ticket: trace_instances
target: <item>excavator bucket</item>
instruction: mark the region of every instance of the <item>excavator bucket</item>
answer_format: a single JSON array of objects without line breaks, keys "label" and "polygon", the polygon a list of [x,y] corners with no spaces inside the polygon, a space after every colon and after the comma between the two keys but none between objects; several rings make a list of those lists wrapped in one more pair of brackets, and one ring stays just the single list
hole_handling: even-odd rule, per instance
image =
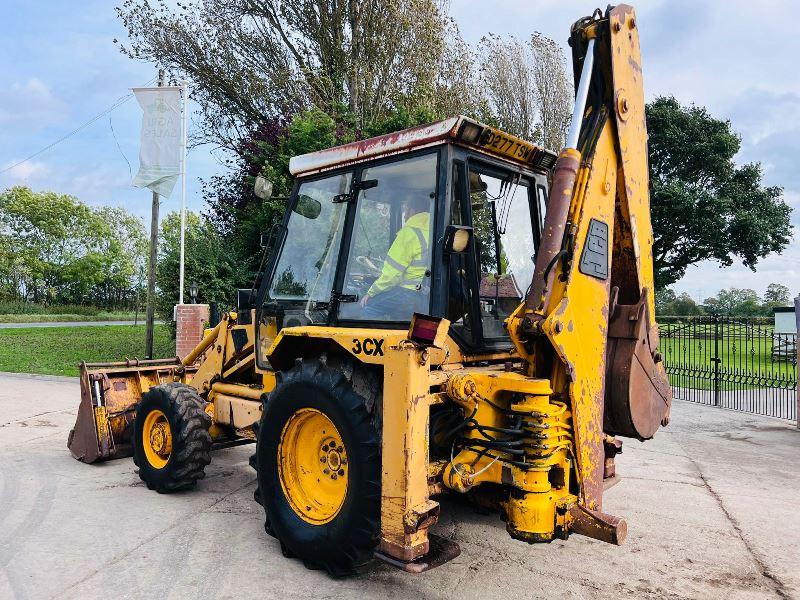
[{"label": "excavator bucket", "polygon": [[169,359],[147,360],[131,360],[120,362],[98,363],[80,363],[81,399],[75,424],[68,437],[67,445],[73,457],[82,462],[88,463],[132,456],[132,437],[136,406],[145,392],[158,384],[178,381],[187,382],[196,369],[184,367],[176,356]]}]

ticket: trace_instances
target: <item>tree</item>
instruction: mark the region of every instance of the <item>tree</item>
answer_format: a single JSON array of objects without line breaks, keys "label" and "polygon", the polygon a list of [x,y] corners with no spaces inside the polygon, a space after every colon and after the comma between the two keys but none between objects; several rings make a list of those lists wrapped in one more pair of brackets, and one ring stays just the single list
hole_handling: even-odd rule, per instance
[{"label": "tree", "polygon": [[[198,301],[205,303],[218,302],[224,307],[231,307],[235,299],[235,291],[239,283],[247,279],[242,274],[235,255],[229,250],[212,225],[205,219],[193,212],[186,212],[184,281],[186,288],[183,292],[188,293],[188,285],[193,281],[198,282]],[[168,322],[172,322],[173,308],[179,299],[180,213],[173,212],[166,215],[161,223],[161,238],[159,244],[159,258],[157,266],[157,280],[158,294],[156,308],[159,316]]]},{"label": "tree", "polygon": [[665,287],[661,288],[658,288],[655,293],[655,304],[657,313],[664,315],[668,315],[670,314],[667,308],[677,297],[675,291],[670,287]]},{"label": "tree", "polygon": [[678,296],[672,288],[664,288],[656,292],[656,309],[660,316],[695,316],[703,314],[703,308],[696,303],[687,292],[683,292]]},{"label": "tree", "polygon": [[698,306],[688,293],[684,292],[676,297],[668,306],[665,314],[679,316],[695,316],[703,314],[702,307]]},{"label": "tree", "polygon": [[791,294],[789,288],[779,283],[770,283],[767,288],[764,297],[764,303],[773,306],[787,306],[792,304]]},{"label": "tree", "polygon": [[119,45],[125,55],[166,67],[171,73],[193,80],[195,100],[199,103],[204,122],[199,141],[211,141],[236,152],[239,142],[268,119],[287,116],[305,108],[316,107],[338,120],[341,112],[349,113],[360,128],[384,116],[393,108],[437,108],[441,98],[455,97],[471,74],[452,69],[462,62],[458,54],[463,45],[457,29],[447,17],[441,0],[333,0],[329,2],[266,0],[196,0],[176,5],[165,0],[125,0],[117,10],[131,42]]},{"label": "tree", "polygon": [[13,187],[0,193],[0,239],[3,249],[0,253],[0,285],[6,298],[43,303],[86,304],[108,308],[131,306],[134,294],[134,277],[143,261],[146,246],[144,228],[140,220],[121,208],[93,208],[68,195],[51,192],[35,192],[25,187]]},{"label": "tree", "polygon": [[493,34],[483,37],[477,49],[481,86],[485,100],[485,105],[492,119],[503,129],[518,136],[557,151],[563,147],[572,107],[572,86],[566,72],[566,59],[557,43],[536,32],[525,44],[513,37],[506,38]]},{"label": "tree", "polygon": [[762,314],[761,304],[761,300],[756,292],[751,289],[742,289],[731,287],[733,288],[720,290],[716,296],[705,300],[705,305],[712,314],[727,316],[753,316]]},{"label": "tree", "polygon": [[758,260],[772,253],[781,252],[791,240],[790,206],[783,200],[782,188],[762,185],[762,171],[758,162],[737,166],[733,159],[741,147],[741,139],[732,129],[731,122],[713,118],[704,107],[681,106],[674,97],[659,97],[646,107],[649,144],[652,219],[654,232],[653,253],[657,288],[667,286],[681,278],[689,265],[708,259],[729,267],[737,257],[746,266],[754,270]]}]

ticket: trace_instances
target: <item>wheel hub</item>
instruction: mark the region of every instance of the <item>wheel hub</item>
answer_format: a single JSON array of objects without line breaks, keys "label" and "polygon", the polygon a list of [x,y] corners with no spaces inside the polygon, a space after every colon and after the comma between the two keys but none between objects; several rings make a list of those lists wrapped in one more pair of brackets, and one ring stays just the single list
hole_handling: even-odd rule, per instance
[{"label": "wheel hub", "polygon": [[142,442],[147,460],[154,468],[159,469],[163,468],[168,462],[171,454],[172,446],[172,439],[171,428],[166,416],[161,410],[154,409],[146,417],[143,429]]},{"label": "wheel hub", "polygon": [[346,455],[342,446],[337,444],[336,440],[331,440],[322,444],[320,451],[320,462],[324,464],[323,470],[323,474],[327,475],[333,480],[346,475],[345,467],[347,463]]},{"label": "wheel hub", "polygon": [[332,421],[320,410],[305,408],[297,411],[290,417],[283,429],[278,450],[278,466],[280,482],[286,498],[295,512],[305,521],[317,525],[329,522],[337,515],[345,500],[348,485],[347,468],[347,456],[341,436]]}]

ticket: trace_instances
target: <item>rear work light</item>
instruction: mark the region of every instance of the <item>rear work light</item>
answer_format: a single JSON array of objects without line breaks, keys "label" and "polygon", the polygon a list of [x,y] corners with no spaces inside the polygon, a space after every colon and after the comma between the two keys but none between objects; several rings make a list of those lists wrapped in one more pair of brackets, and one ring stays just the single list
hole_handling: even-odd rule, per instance
[{"label": "rear work light", "polygon": [[409,330],[409,340],[420,346],[442,348],[449,329],[450,322],[446,319],[414,312]]},{"label": "rear work light", "polygon": [[457,133],[458,139],[471,144],[477,144],[483,132],[484,128],[477,123],[465,119],[462,123]]}]

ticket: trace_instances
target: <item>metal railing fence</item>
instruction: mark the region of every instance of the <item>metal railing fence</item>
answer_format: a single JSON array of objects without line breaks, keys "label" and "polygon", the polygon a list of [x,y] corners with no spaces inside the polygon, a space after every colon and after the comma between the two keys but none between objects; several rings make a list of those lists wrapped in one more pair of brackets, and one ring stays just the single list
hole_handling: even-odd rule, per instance
[{"label": "metal railing fence", "polygon": [[673,391],[674,397],[699,403],[797,421],[796,391],[797,387],[797,342],[795,333],[776,333],[771,319],[710,316],[694,317],[659,317],[660,348]]}]

